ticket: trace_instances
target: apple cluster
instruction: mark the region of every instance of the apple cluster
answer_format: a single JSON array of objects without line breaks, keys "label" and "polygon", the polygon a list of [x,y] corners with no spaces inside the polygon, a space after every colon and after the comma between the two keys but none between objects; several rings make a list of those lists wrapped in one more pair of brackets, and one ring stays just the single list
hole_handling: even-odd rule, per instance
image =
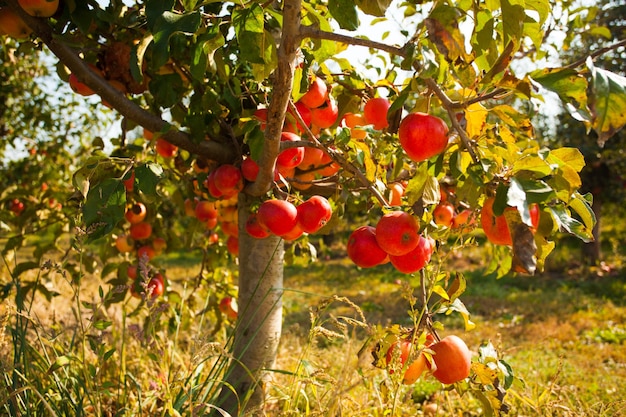
[{"label": "apple cluster", "polygon": [[127,194],[129,203],[124,214],[125,220],[124,231],[115,237],[114,243],[117,250],[124,254],[133,254],[137,260],[127,267],[127,276],[133,280],[130,286],[131,295],[138,298],[144,298],[147,294],[153,299],[162,295],[165,290],[165,279],[161,272],[153,270],[149,267],[149,262],[164,251],[167,247],[167,241],[162,237],[154,236],[153,228],[148,215],[148,209],[144,203],[136,200],[133,193],[135,185],[135,176],[133,171],[128,179],[124,180],[124,184]]},{"label": "apple cluster", "polygon": [[350,259],[358,266],[365,268],[373,267],[390,262],[400,272],[409,274],[419,271],[428,263],[435,248],[434,240],[419,233],[420,227],[416,218],[412,215],[401,210],[395,210],[386,213],[380,218],[375,227],[367,225],[359,227],[351,233],[347,245],[347,253]]},{"label": "apple cluster", "polygon": [[427,369],[438,381],[444,384],[453,384],[463,380],[469,376],[471,368],[471,352],[464,341],[456,335],[449,335],[438,341],[429,333],[423,345],[419,345],[406,338],[398,338],[393,335],[393,340],[386,351],[384,364],[391,375],[397,370],[404,371],[402,382],[407,385],[415,383]]},{"label": "apple cluster", "polygon": [[264,201],[259,207],[257,212],[250,215],[246,224],[246,231],[253,237],[261,239],[267,237],[271,234],[279,236],[288,241],[296,240],[305,233],[312,234],[317,232],[332,218],[332,208],[328,200],[324,196],[315,195],[296,206],[288,200],[272,199]]}]

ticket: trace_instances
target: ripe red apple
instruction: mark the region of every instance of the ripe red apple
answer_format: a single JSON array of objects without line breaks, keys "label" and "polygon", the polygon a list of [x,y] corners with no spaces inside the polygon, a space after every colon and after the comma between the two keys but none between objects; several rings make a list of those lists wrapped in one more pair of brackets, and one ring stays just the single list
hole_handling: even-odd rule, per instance
[{"label": "ripe red apple", "polygon": [[[494,197],[487,198],[483,204],[480,215],[481,225],[488,240],[495,244],[502,245],[512,245],[512,238],[504,212],[500,215],[496,216],[493,211],[493,205],[495,201]],[[535,202],[529,206],[531,225],[532,223],[531,229],[534,234],[539,224],[539,216],[540,214],[539,207]],[[510,211],[517,210],[515,207],[506,207],[504,211]]]},{"label": "ripe red apple", "polygon": [[404,194],[405,190],[404,186],[400,183],[394,183],[389,186],[389,206],[402,206],[402,198]]},{"label": "ripe red apple", "polygon": [[414,216],[402,211],[396,210],[384,214],[379,220],[376,226],[376,238],[379,245],[384,251],[391,255],[398,256],[403,255],[413,250],[418,245],[420,236],[419,233],[419,224]]},{"label": "ripe red apple", "polygon": [[210,219],[217,219],[218,213],[217,209],[214,202],[206,200],[202,200],[197,202],[194,209],[194,213],[196,218],[202,222],[206,222]]},{"label": "ripe red apple", "polygon": [[142,246],[137,249],[137,255],[138,259],[145,259],[149,260],[153,259],[156,255],[156,250],[155,252],[154,248],[150,245],[147,244]]},{"label": "ripe red apple", "polygon": [[[280,152],[277,158],[277,165],[286,168],[292,168],[298,166],[302,161],[304,157],[305,147],[291,147]],[[288,132],[281,132],[281,142],[297,142],[301,140],[300,136],[294,133]]]},{"label": "ripe red apple", "polygon": [[215,174],[216,170],[212,170],[209,174],[206,179],[204,184],[208,191],[211,196],[217,199],[219,199],[223,197],[223,193],[216,187],[215,182]]},{"label": "ripe red apple", "polygon": [[229,319],[233,320],[237,319],[238,315],[238,307],[236,299],[229,297],[225,297],[220,300],[218,307],[221,312],[226,315]]},{"label": "ripe red apple", "polygon": [[152,277],[148,283],[147,288],[147,293],[153,298],[155,298],[163,295],[165,287],[165,283],[164,278],[159,272]]},{"label": "ripe red apple", "polygon": [[316,108],[311,111],[311,124],[323,129],[328,128],[334,125],[338,118],[339,110],[333,98],[329,97],[326,101],[325,105]]},{"label": "ripe red apple", "polygon": [[247,233],[251,236],[258,239],[262,239],[268,237],[270,234],[269,230],[259,222],[257,213],[250,213],[245,226]]},{"label": "ripe red apple", "polygon": [[129,231],[130,237],[135,240],[143,240],[147,239],[151,236],[152,232],[152,227],[150,223],[144,221],[137,223],[131,225]]},{"label": "ripe red apple", "polygon": [[367,101],[364,107],[363,115],[367,125],[368,124],[373,125],[374,129],[381,130],[388,127],[387,113],[391,105],[390,101],[388,99],[379,97],[380,98],[373,98]]},{"label": "ripe red apple", "polygon": [[455,211],[454,207],[451,203],[447,202],[443,202],[436,205],[433,211],[433,221],[438,225],[448,227],[452,226],[455,215]]},{"label": "ripe red apple", "polygon": [[[308,128],[311,124],[311,109],[304,104],[300,101],[299,101],[294,105],[303,121]],[[294,111],[290,108],[286,116],[285,124],[289,127],[288,131],[294,131],[293,126],[295,125],[298,131],[304,131],[305,127],[299,122],[296,115]]]},{"label": "ripe red apple", "polygon": [[223,233],[228,236],[233,236],[237,237],[239,232],[238,225],[236,222],[230,221],[222,221],[220,222],[220,226],[221,228]]},{"label": "ripe red apple", "polygon": [[320,77],[315,77],[312,81],[306,93],[300,98],[299,102],[300,102],[309,108],[312,109],[319,107],[324,104],[328,96],[328,88],[324,81]]},{"label": "ripe red apple", "polygon": [[474,224],[474,216],[473,218],[474,212],[470,209],[464,209],[455,215],[454,219],[453,217],[452,227],[456,229],[461,228],[465,231],[470,230],[469,227]]},{"label": "ripe red apple", "polygon": [[[397,357],[399,368],[404,368],[413,348],[413,344],[408,340],[400,340],[392,344],[388,350],[386,356],[387,365],[389,366],[394,360]],[[412,384],[418,380],[427,366],[427,360],[424,354],[420,352],[417,358],[404,369],[403,384]],[[392,374],[395,372],[391,368],[388,373]]]},{"label": "ripe red apple", "polygon": [[353,231],[350,236],[347,243],[347,254],[352,261],[358,266],[362,268],[368,268],[380,265],[387,262],[388,258],[388,254],[379,246],[376,237],[376,229],[372,226],[361,226]]},{"label": "ripe red apple", "polygon": [[226,246],[227,250],[230,254],[234,256],[238,256],[239,252],[239,242],[238,237],[231,235],[229,235],[226,242]]},{"label": "ripe red apple", "polygon": [[243,188],[243,176],[240,169],[231,164],[224,164],[216,168],[214,172],[213,179],[215,188],[219,191],[224,198],[228,198],[240,192]]},{"label": "ripe red apple", "polygon": [[[480,217],[481,225],[488,240],[495,244],[502,245],[512,245],[512,239],[508,225],[504,213],[498,216],[495,215],[493,211],[493,205],[495,201],[495,197],[488,197],[485,201],[481,210]],[[512,207],[508,207],[504,210],[516,210]]]},{"label": "ripe red apple", "polygon": [[132,279],[136,279],[138,275],[138,269],[139,269],[137,264],[132,264],[127,266],[127,276]]},{"label": "ripe red apple", "polygon": [[130,223],[133,224],[141,222],[146,218],[147,212],[146,206],[140,202],[136,202],[127,208],[125,215],[126,220]]},{"label": "ripe red apple", "polygon": [[301,162],[298,166],[299,169],[304,170],[309,170],[322,164],[322,159],[325,154],[323,150],[318,148],[312,147],[304,147],[304,154],[303,158]]},{"label": "ripe red apple", "polygon": [[11,211],[18,216],[23,212],[25,208],[25,204],[23,202],[18,199],[14,199],[10,202],[9,207],[10,211]]},{"label": "ripe red apple", "polygon": [[[94,95],[96,93],[91,88],[78,79],[75,73],[71,73],[68,80],[70,86],[72,90],[76,93],[81,95],[86,96]],[[91,70],[97,74],[97,75],[102,76],[102,72],[96,66],[92,64],[88,64]]]},{"label": "ripe red apple", "polygon": [[134,171],[131,171],[130,176],[126,179],[123,180],[123,181],[126,191],[131,192],[133,191],[134,187],[135,175]]},{"label": "ripe red apple", "polygon": [[304,231],[298,222],[296,224],[292,230],[280,236],[280,237],[289,242],[294,241],[301,237],[304,233]]},{"label": "ripe red apple", "polygon": [[273,199],[264,201],[260,206],[258,210],[258,220],[263,225],[272,233],[279,236],[289,233],[297,224],[297,209],[291,202],[284,200]]},{"label": "ripe red apple", "polygon": [[342,120],[344,126],[345,124],[345,127],[352,128],[366,125],[368,124],[365,119],[364,115],[348,112],[343,115]]},{"label": "ripe red apple", "polygon": [[156,152],[160,155],[165,158],[172,158],[177,154],[178,148],[176,145],[174,145],[162,138],[157,138],[155,146]]},{"label": "ripe red apple", "polygon": [[0,35],[8,35],[8,36],[18,40],[27,40],[32,31],[19,16],[7,7],[2,7],[0,10]]},{"label": "ripe red apple", "polygon": [[134,250],[134,241],[129,236],[125,235],[121,235],[117,237],[115,241],[115,245],[118,251],[122,253],[128,253]]},{"label": "ripe red apple", "polygon": [[424,113],[416,112],[408,115],[401,121],[398,132],[399,140],[402,147],[410,159],[416,162],[424,161],[443,152],[447,146],[448,142],[448,127],[442,119]]},{"label": "ripe red apple", "polygon": [[412,250],[405,254],[398,256],[389,255],[389,258],[392,265],[399,271],[406,274],[415,273],[424,267],[430,260],[434,248],[430,241],[419,234],[419,240],[417,246]]},{"label": "ripe red apple", "polygon": [[18,0],[18,3],[23,10],[27,13],[32,16],[45,18],[51,16],[55,14],[58,8],[59,4],[59,0]]},{"label": "ripe red apple", "polygon": [[314,195],[297,207],[298,217],[298,223],[306,233],[312,234],[320,230],[330,219],[332,215],[332,208],[329,202],[325,197],[318,195]]},{"label": "ripe red apple", "polygon": [[256,181],[259,171],[259,165],[250,157],[246,157],[248,158],[243,159],[241,166],[241,171],[244,178],[248,181],[252,182]]},{"label": "ripe red apple", "polygon": [[463,340],[456,335],[451,335],[444,338],[440,341],[430,346],[430,348],[433,352],[432,358],[436,369],[432,371],[433,376],[441,382],[445,384],[452,384],[460,381],[468,377],[470,373],[471,363],[471,352]]}]

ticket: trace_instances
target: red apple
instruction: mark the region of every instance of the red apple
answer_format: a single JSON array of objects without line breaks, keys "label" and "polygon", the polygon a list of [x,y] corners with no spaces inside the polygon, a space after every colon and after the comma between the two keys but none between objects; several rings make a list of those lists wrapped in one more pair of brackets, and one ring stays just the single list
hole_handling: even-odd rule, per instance
[{"label": "red apple", "polygon": [[320,230],[330,219],[332,215],[332,207],[326,198],[318,195],[314,195],[306,201],[297,206],[298,218],[298,223],[305,232],[311,234]]},{"label": "red apple", "polygon": [[387,98],[373,98],[367,101],[364,107],[363,115],[367,125],[368,124],[373,125],[374,129],[381,130],[389,126],[387,118],[388,109],[391,107],[391,102]]},{"label": "red apple", "polygon": [[325,102],[328,96],[328,88],[324,81],[320,77],[315,77],[312,81],[306,93],[300,98],[299,102],[300,102],[309,108],[312,109],[319,107]]},{"label": "red apple", "polygon": [[416,162],[424,161],[436,155],[440,154],[446,149],[448,142],[448,128],[444,121],[440,118],[423,113],[418,112],[409,114],[401,121],[398,132],[399,141],[402,147],[410,159]]},{"label": "red apple", "polygon": [[297,209],[293,204],[285,200],[272,199],[264,201],[260,206],[258,210],[258,220],[263,225],[272,233],[279,236],[289,233],[297,224]]},{"label": "red apple", "polygon": [[348,240],[347,247],[347,253],[350,259],[358,266],[364,268],[368,268],[380,265],[387,262],[388,258],[388,254],[384,250],[380,248],[376,239],[376,229],[372,226],[361,226],[352,232]]}]

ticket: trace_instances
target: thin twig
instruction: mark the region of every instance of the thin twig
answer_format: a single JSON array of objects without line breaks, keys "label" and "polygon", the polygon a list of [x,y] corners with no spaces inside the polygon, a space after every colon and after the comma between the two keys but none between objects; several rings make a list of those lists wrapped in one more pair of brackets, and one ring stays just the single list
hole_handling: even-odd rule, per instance
[{"label": "thin twig", "polygon": [[579,59],[561,68],[564,69],[573,69],[582,65],[586,63],[587,59],[591,58],[592,60],[606,53],[619,48],[619,47],[626,46],[626,38],[616,43],[600,49],[589,55]]}]

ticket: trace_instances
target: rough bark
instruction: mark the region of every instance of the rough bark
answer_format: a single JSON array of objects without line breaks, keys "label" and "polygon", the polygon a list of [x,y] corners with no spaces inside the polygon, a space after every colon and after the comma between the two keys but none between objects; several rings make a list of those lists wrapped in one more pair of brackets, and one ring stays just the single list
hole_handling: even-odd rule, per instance
[{"label": "rough bark", "polygon": [[226,384],[222,390],[219,401],[216,405],[233,416],[248,415],[260,415],[264,403],[266,382],[270,376],[267,370],[273,367],[281,335],[282,319],[282,298],[284,247],[282,238],[274,236],[263,239],[252,238],[245,231],[245,224],[253,198],[241,193],[239,203],[239,218],[240,226],[239,241],[240,245],[239,262],[239,316],[235,332],[232,352],[233,360],[225,379]]}]

